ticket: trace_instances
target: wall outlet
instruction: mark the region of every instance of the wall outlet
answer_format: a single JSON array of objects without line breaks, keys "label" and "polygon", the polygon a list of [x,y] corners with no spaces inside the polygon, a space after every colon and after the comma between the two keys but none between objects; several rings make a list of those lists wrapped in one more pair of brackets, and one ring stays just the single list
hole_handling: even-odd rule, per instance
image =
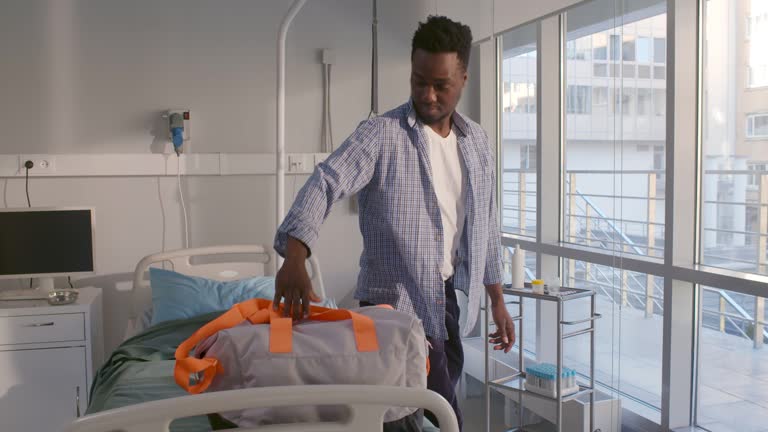
[{"label": "wall outlet", "polygon": [[[170,109],[164,117],[169,117],[173,114],[178,114],[182,116],[184,129],[183,131],[183,135],[185,142],[191,140],[191,111],[188,109]],[[171,138],[169,135],[169,139]]]},{"label": "wall outlet", "polygon": [[[178,114],[182,116],[183,122],[183,137],[184,141],[183,146],[183,153],[191,153],[191,111],[188,109],[170,109],[162,116],[166,119],[169,119],[172,114]],[[164,152],[167,154],[173,153],[173,147],[171,143],[172,137],[169,130],[168,141]]]},{"label": "wall outlet", "polygon": [[294,154],[292,155],[288,155],[288,166],[287,172],[294,173],[301,173],[305,172],[306,168],[305,159],[304,155],[300,154]]},{"label": "wall outlet", "polygon": [[26,170],[25,165],[27,161],[32,161],[34,165],[29,171],[30,175],[50,175],[56,173],[56,158],[52,155],[21,155],[19,159],[19,174],[25,174]]}]

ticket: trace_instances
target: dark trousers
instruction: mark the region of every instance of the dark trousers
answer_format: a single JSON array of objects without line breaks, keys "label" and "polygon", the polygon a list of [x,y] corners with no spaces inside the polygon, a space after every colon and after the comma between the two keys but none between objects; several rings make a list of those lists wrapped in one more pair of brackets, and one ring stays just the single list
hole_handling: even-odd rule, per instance
[{"label": "dark trousers", "polygon": [[[459,322],[460,311],[452,281],[450,278],[445,284],[445,298],[446,302],[445,323],[448,334],[448,340],[438,340],[431,337],[427,338],[430,345],[429,353],[430,371],[427,381],[427,387],[445,398],[452,406],[457,417],[460,429],[463,423],[463,418],[458,405],[458,400],[455,389],[461,376],[464,360],[463,348],[460,337]],[[434,424],[439,426],[437,420],[428,410],[424,415]],[[371,306],[370,302],[360,302],[360,306]]]}]

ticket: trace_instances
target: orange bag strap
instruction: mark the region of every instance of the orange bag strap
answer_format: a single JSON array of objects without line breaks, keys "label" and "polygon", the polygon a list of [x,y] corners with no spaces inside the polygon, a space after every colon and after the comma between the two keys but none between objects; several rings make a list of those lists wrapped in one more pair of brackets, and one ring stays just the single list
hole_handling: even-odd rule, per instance
[{"label": "orange bag strap", "polygon": [[[218,318],[208,323],[199,329],[189,338],[181,343],[175,353],[174,379],[178,385],[190,393],[197,394],[207,390],[217,373],[223,373],[223,368],[216,358],[208,357],[200,359],[188,355],[200,342],[222,330],[234,327],[247,320],[254,324],[271,323],[270,330],[270,352],[290,352],[292,335],[290,318],[281,317],[280,313],[272,309],[272,302],[262,299],[252,299],[237,304]],[[195,384],[190,384],[190,375],[203,373],[203,378]]]},{"label": "orange bag strap", "polygon": [[[292,349],[292,319],[281,316],[282,304],[279,311],[274,311],[272,301],[261,299],[252,299],[237,304],[224,314],[200,328],[189,338],[180,344],[175,353],[174,379],[178,385],[190,393],[195,394],[201,393],[209,387],[217,373],[223,373],[223,368],[216,358],[208,357],[201,359],[190,357],[189,353],[202,341],[220,331],[234,327],[247,320],[253,324],[270,324],[270,353],[290,353]],[[311,305],[309,319],[317,321],[330,321],[351,320],[358,350],[360,352],[378,351],[379,347],[373,319],[347,310],[325,308]],[[195,384],[189,384],[190,375],[203,373],[203,378]]]},{"label": "orange bag strap", "polygon": [[309,319],[316,321],[334,321],[351,320],[358,352],[374,352],[379,350],[378,340],[376,334],[375,324],[372,318],[348,310],[340,309],[328,309],[325,311],[318,311],[314,313],[310,312]]}]

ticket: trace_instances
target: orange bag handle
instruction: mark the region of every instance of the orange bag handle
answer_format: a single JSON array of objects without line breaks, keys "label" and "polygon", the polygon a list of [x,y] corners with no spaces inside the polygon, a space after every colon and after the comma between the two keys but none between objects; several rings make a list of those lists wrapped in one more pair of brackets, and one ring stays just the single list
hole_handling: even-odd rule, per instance
[{"label": "orange bag handle", "polygon": [[[223,368],[216,358],[208,357],[201,359],[190,357],[189,353],[202,341],[220,331],[234,327],[247,320],[254,324],[270,324],[270,353],[292,353],[292,318],[282,317],[283,304],[281,304],[278,311],[273,310],[273,302],[263,299],[252,299],[237,304],[224,314],[200,328],[189,338],[180,344],[175,353],[176,362],[174,369],[174,376],[176,383],[190,393],[197,394],[207,390],[216,374],[223,372]],[[333,321],[351,319],[358,352],[374,352],[379,350],[374,321],[369,317],[347,310],[311,306],[308,319],[319,321]],[[203,373],[203,378],[195,384],[189,384],[190,375]]]}]

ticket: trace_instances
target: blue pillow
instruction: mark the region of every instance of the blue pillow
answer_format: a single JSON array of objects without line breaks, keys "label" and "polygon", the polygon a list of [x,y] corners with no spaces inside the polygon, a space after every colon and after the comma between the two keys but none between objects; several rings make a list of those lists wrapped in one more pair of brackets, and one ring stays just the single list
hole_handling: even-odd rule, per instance
[{"label": "blue pillow", "polygon": [[[152,325],[171,320],[190,318],[212,312],[227,310],[237,303],[253,298],[274,299],[275,287],[274,277],[256,277],[232,281],[219,281],[198,277],[186,275],[172,271],[155,268],[150,268],[150,282],[152,290],[152,302],[153,306]],[[335,307],[333,300],[325,299],[321,305],[327,307]]]}]

